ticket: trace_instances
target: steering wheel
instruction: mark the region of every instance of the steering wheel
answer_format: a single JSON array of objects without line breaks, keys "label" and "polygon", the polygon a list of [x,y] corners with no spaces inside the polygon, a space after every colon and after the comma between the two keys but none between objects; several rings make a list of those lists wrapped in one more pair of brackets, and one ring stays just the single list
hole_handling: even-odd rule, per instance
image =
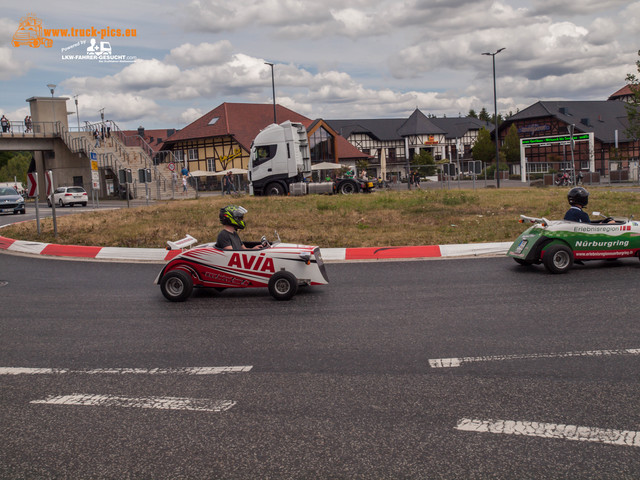
[{"label": "steering wheel", "polygon": [[266,237],[266,236],[263,235],[261,239],[261,242],[262,248],[267,248],[271,246]]}]

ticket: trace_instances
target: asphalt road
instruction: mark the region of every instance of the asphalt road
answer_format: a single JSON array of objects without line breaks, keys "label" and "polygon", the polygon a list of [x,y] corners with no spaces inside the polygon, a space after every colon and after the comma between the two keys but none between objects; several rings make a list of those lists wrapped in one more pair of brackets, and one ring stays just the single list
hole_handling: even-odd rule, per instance
[{"label": "asphalt road", "polygon": [[[640,470],[639,354],[621,354],[619,349],[640,348],[637,286],[640,262],[628,260],[579,266],[566,275],[552,276],[540,268],[526,269],[505,258],[340,264],[328,264],[331,285],[304,289],[290,302],[274,302],[265,290],[197,291],[185,304],[168,303],[152,282],[161,266],[38,259],[1,253],[0,258],[0,478],[639,478]],[[630,432],[631,446],[605,443],[599,430]],[[459,427],[470,420],[501,422],[494,433],[469,431]],[[226,367],[246,367],[235,373],[195,375],[185,367]],[[589,442],[572,440],[572,426],[585,428]],[[515,422],[516,432],[537,431],[537,436],[506,434],[508,421]],[[17,367],[59,369],[45,372],[14,374]],[[457,368],[436,359],[464,358]],[[197,410],[177,409],[185,404],[208,407]]]}]

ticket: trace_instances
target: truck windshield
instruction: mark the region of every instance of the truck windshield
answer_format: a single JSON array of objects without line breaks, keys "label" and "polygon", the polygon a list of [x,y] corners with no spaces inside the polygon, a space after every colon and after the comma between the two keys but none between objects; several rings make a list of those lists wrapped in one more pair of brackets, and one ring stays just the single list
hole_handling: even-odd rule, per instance
[{"label": "truck windshield", "polygon": [[255,147],[255,154],[253,160],[253,167],[260,165],[260,164],[270,160],[276,155],[277,149],[277,144],[270,145],[263,145]]}]

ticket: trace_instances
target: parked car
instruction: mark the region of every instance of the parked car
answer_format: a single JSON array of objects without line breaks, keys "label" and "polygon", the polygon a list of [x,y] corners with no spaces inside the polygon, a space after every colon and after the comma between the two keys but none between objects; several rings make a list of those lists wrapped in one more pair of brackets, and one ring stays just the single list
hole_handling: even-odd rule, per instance
[{"label": "parked car", "polygon": [[[82,187],[74,186],[62,186],[64,187],[59,187],[55,190],[53,195],[55,204],[61,207],[72,206],[75,204],[79,204],[83,206],[86,206],[88,202],[88,196],[86,191]],[[48,196],[47,201],[48,206],[51,207],[51,200]]]},{"label": "parked car", "polygon": [[0,213],[11,213],[15,214],[19,213],[24,214],[26,213],[25,206],[25,199],[12,187],[0,187]]}]

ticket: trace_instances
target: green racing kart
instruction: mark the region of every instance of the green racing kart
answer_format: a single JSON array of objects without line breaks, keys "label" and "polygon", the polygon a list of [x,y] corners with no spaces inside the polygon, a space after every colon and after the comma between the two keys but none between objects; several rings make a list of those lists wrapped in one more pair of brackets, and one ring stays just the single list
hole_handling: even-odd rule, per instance
[{"label": "green racing kart", "polygon": [[[508,250],[507,255],[523,266],[543,263],[547,270],[552,273],[566,273],[575,263],[580,263],[584,261],[636,257],[640,256],[640,223],[635,221],[607,217],[603,220],[590,223],[582,223],[563,220],[550,221],[544,218],[537,218],[521,215],[520,222],[533,224],[518,237]],[[597,211],[592,215],[600,215]]]}]

